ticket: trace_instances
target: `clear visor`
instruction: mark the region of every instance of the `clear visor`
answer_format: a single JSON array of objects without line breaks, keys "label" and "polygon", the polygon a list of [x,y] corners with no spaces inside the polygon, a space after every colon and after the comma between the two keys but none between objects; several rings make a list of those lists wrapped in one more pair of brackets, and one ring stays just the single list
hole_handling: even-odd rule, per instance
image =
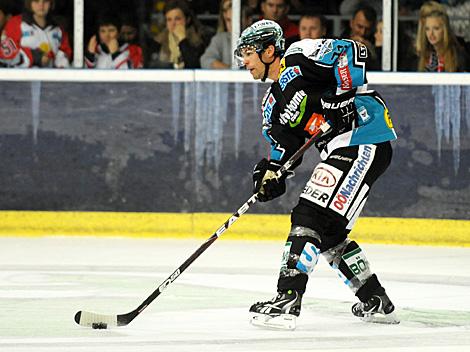
[{"label": "clear visor", "polygon": [[242,46],[237,48],[234,52],[234,57],[237,67],[242,68],[245,66],[244,60],[251,55],[256,53],[257,51],[255,46],[251,45],[245,45],[247,46]]}]

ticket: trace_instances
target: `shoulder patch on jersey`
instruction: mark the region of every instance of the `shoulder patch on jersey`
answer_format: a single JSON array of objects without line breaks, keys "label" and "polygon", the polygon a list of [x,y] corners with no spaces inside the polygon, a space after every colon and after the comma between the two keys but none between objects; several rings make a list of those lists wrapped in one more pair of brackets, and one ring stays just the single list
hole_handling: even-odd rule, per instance
[{"label": "shoulder patch on jersey", "polygon": [[333,40],[331,39],[325,39],[321,40],[318,40],[314,41],[314,48],[312,52],[308,57],[310,59],[317,61],[322,61],[325,57],[327,55],[333,51]]},{"label": "shoulder patch on jersey", "polygon": [[367,48],[363,43],[357,42],[359,49],[359,57],[364,59],[367,58],[368,54],[367,53]]},{"label": "shoulder patch on jersey", "polygon": [[303,48],[294,44],[292,44],[287,50],[285,54],[285,56],[299,53],[303,53]]},{"label": "shoulder patch on jersey", "polygon": [[262,106],[262,114],[265,121],[266,122],[271,120],[271,117],[274,105],[275,105],[276,101],[276,100],[271,92],[267,97]]},{"label": "shoulder patch on jersey", "polygon": [[278,77],[279,79],[282,73],[283,73],[286,68],[285,58],[283,57],[280,62],[280,68]]},{"label": "shoulder patch on jersey", "polygon": [[371,118],[365,106],[359,106],[361,107],[357,108],[358,116],[361,120],[362,124],[366,124]]},{"label": "shoulder patch on jersey", "polygon": [[390,129],[393,129],[393,125],[389,112],[388,108],[385,108],[384,113],[384,118],[387,125]]},{"label": "shoulder patch on jersey", "polygon": [[289,83],[297,77],[302,76],[302,73],[299,66],[290,66],[292,67],[288,67],[284,72],[283,71],[279,78],[279,84],[283,92],[287,85]]}]

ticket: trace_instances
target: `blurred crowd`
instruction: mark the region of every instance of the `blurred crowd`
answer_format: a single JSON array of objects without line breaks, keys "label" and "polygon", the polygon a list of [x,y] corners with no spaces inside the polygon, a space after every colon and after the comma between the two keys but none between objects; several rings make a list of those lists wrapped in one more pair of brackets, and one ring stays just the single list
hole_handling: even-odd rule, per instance
[{"label": "blurred crowd", "polygon": [[[232,0],[103,0],[97,1],[85,0],[84,33],[85,38],[83,63],[86,68],[115,69],[161,68],[170,69],[226,69],[231,67],[232,57],[231,29],[232,25]],[[242,30],[255,21],[262,18],[276,21],[283,28],[287,47],[294,42],[307,38],[315,39],[333,37],[349,38],[362,43],[369,49],[369,70],[381,70],[383,37],[382,0],[320,0],[316,1],[298,0],[242,0],[240,26]],[[417,0],[399,0],[398,53],[398,71],[459,72],[470,71],[470,0],[421,1]],[[73,54],[73,0],[0,0],[0,28],[1,32],[0,67],[46,67],[66,68],[72,66]]]}]

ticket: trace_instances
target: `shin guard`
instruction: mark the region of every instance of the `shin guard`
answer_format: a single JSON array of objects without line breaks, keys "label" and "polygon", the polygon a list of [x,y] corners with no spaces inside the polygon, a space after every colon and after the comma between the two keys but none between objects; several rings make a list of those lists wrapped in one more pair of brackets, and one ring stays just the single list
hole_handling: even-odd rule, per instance
[{"label": "shin guard", "polygon": [[[336,270],[339,276],[350,288],[355,294],[368,282],[370,278],[377,278],[371,272],[369,263],[362,250],[355,241],[346,239],[336,246],[322,253],[332,268]],[[377,280],[373,280],[379,285]]]},{"label": "shin guard", "polygon": [[283,291],[291,289],[303,293],[307,284],[308,276],[313,270],[318,260],[320,253],[319,247],[320,245],[320,237],[317,232],[309,228],[297,225],[293,225],[289,234],[285,247],[282,260],[281,265],[278,283],[278,290]]}]

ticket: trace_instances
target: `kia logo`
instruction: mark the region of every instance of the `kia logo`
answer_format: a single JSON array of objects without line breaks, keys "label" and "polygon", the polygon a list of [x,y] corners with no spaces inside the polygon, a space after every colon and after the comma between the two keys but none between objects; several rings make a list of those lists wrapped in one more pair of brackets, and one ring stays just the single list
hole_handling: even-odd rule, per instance
[{"label": "kia logo", "polygon": [[315,170],[315,172],[312,177],[312,180],[314,184],[322,187],[332,187],[337,184],[336,183],[336,179],[334,175],[328,170],[324,168],[320,167]]}]

